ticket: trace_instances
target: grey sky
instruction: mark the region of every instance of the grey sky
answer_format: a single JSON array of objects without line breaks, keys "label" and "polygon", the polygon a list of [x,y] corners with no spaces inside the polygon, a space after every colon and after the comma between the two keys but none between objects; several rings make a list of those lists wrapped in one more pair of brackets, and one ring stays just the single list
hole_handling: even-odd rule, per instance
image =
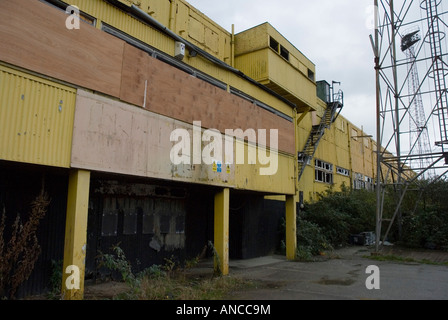
[{"label": "grey sky", "polygon": [[375,135],[376,130],[375,113],[375,95],[373,54],[369,40],[369,35],[374,31],[368,28],[372,24],[373,0],[316,0],[312,1],[300,0],[269,1],[263,0],[228,0],[224,1],[210,0],[186,0],[192,5],[216,22],[222,27],[229,31],[234,23],[236,33],[240,32],[265,22],[269,22],[274,27],[309,59],[316,65],[316,80],[340,81],[345,95],[345,104],[342,115],[358,127],[363,127],[368,134]]}]

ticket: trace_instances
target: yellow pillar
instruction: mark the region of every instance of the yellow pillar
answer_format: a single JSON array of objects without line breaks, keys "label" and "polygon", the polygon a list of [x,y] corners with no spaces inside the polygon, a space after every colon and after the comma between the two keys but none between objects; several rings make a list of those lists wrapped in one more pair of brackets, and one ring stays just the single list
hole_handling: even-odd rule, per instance
[{"label": "yellow pillar", "polygon": [[86,254],[87,228],[88,207],[90,180],[90,172],[82,170],[75,170],[70,173],[69,181],[67,205],[66,221],[63,268],[62,291],[62,299],[69,300],[79,300],[83,299],[84,291],[85,258]]},{"label": "yellow pillar", "polygon": [[215,257],[215,270],[219,270],[223,276],[229,274],[229,207],[230,191],[227,187],[220,192],[215,195],[214,204],[214,244],[216,251],[217,257]]},{"label": "yellow pillar", "polygon": [[287,195],[286,198],[286,258],[289,260],[294,260],[296,257],[297,244],[296,227],[296,211],[297,195],[291,196]]}]

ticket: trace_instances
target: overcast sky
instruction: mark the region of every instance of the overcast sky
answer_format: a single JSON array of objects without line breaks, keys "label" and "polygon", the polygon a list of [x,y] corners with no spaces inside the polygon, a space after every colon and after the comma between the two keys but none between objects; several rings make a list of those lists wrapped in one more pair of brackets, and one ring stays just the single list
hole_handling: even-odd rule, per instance
[{"label": "overcast sky", "polygon": [[344,91],[345,105],[342,113],[347,119],[360,128],[364,128],[365,132],[374,136],[376,132],[375,99],[375,79],[373,54],[370,42],[369,35],[374,32],[368,27],[372,25],[373,0],[288,0],[278,1],[256,0],[186,0],[192,5],[230,32],[233,23],[236,33],[240,32],[268,21],[275,28],[310,60],[316,65],[316,80],[325,80],[330,83],[334,80],[342,82],[340,88]]}]

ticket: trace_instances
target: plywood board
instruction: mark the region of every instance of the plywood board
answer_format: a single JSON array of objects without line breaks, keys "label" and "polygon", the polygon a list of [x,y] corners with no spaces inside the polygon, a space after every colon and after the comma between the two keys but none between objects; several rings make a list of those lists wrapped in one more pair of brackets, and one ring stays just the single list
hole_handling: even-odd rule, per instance
[{"label": "plywood board", "polygon": [[[71,162],[72,168],[114,173],[176,181],[242,189],[271,193],[286,194],[294,194],[294,160],[292,156],[279,155],[278,159],[274,159],[276,172],[271,175],[261,175],[261,169],[264,165],[248,163],[236,164],[236,141],[232,142],[234,150],[232,163],[224,164],[221,171],[202,160],[200,164],[188,163],[175,164],[171,160],[171,150],[178,141],[171,141],[170,136],[174,129],[182,129],[188,131],[190,136],[190,148],[192,152],[195,143],[192,131],[192,126],[183,122],[142,109],[130,104],[125,103],[84,91],[79,90],[77,94]],[[199,141],[202,152],[209,142]],[[224,147],[224,137],[221,143]]]},{"label": "plywood board", "polygon": [[184,129],[191,132],[191,125],[186,124],[167,117],[156,114],[135,106],[83,91],[79,90],[77,96],[71,162],[71,167],[82,169],[116,173],[169,180],[197,183],[230,187],[234,187],[234,168],[229,172],[224,171],[220,173],[214,171],[212,166],[204,164],[197,165],[182,163],[177,165],[172,163],[170,154],[174,144],[169,138],[174,129]]},{"label": "plywood board", "polygon": [[19,0],[12,1],[0,1],[0,38],[2,42],[0,49],[0,60],[27,69],[74,84],[118,97],[120,92],[122,63],[124,42],[82,22],[78,30],[74,29],[70,30],[66,28],[66,20],[68,16],[63,12],[39,1]]},{"label": "plywood board", "polygon": [[153,58],[148,56],[148,87],[146,99],[146,108],[151,111],[171,117],[189,123],[196,121],[201,121],[203,127],[216,129],[224,133],[226,129],[255,129],[265,129],[268,134],[270,129],[277,129],[279,138],[279,150],[291,154],[295,154],[294,141],[294,127],[292,123],[270,112],[259,107],[248,101],[227,92]]}]

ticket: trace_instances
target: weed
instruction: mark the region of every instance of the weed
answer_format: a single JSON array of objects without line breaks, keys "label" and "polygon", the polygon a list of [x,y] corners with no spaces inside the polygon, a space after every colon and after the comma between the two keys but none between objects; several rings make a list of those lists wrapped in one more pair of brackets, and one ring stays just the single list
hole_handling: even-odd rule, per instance
[{"label": "weed", "polygon": [[31,204],[31,209],[29,217],[27,221],[23,223],[19,213],[17,215],[12,227],[11,235],[8,242],[5,239],[6,213],[5,206],[3,209],[0,225],[0,296],[8,297],[14,300],[16,291],[22,283],[28,279],[41,252],[36,233],[41,219],[45,216],[48,207],[50,203],[48,196],[44,191],[44,187],[42,183],[42,188],[40,193]]},{"label": "weed", "polygon": [[[126,258],[122,249],[117,245],[112,248],[115,254],[100,254],[102,265],[112,270],[119,271],[121,274],[124,282],[129,286],[129,290],[116,296],[115,299],[126,300],[202,300],[221,299],[233,291],[252,286],[251,281],[230,277],[217,276],[213,273],[208,277],[199,277],[187,273],[175,262],[173,256],[169,259],[165,259],[166,264],[162,266],[158,265],[154,265],[137,274],[132,274],[132,266]],[[200,262],[198,257],[193,260],[194,264]]]},{"label": "weed", "polygon": [[63,266],[63,260],[51,260],[52,272],[50,278],[50,290],[48,294],[48,298],[52,300],[55,299],[59,299],[61,294],[61,290],[63,273],[62,274]]}]

